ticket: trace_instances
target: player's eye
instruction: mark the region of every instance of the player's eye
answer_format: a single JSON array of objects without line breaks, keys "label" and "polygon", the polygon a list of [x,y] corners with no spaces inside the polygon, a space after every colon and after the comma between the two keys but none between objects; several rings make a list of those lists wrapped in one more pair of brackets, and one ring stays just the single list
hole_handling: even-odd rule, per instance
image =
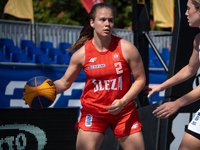
[{"label": "player's eye", "polygon": [[100,21],[104,22],[106,19],[105,18],[101,18]]},{"label": "player's eye", "polygon": [[115,21],[113,19],[109,19],[109,22],[113,23]]}]

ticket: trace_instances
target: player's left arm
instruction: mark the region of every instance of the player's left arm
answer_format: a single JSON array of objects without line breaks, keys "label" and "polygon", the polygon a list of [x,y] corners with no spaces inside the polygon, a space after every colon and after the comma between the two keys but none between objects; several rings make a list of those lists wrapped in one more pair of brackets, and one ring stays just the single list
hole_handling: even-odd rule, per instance
[{"label": "player's left arm", "polygon": [[132,99],[136,97],[143,88],[145,86],[146,80],[145,73],[142,60],[138,51],[136,47],[131,43],[127,41],[122,39],[121,42],[122,52],[125,59],[129,65],[131,72],[134,78],[134,82],[128,92],[120,99],[115,99],[112,104],[112,105],[106,108],[108,111],[114,115],[118,114],[126,104],[128,104]]},{"label": "player's left arm", "polygon": [[129,65],[130,69],[134,79],[134,82],[129,90],[123,97],[121,100],[123,102],[124,106],[127,104],[134,98],[138,95],[145,85],[146,81],[146,78],[143,63],[142,59],[138,50],[133,44],[126,40],[122,39],[121,42],[122,52],[125,59]]}]

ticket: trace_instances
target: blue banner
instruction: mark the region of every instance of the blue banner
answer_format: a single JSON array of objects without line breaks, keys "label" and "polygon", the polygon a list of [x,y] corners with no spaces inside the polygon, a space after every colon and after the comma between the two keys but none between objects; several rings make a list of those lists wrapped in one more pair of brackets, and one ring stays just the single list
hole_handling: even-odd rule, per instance
[{"label": "blue banner", "polygon": [[[36,76],[44,76],[54,81],[61,78],[64,74],[67,68],[68,67],[55,66],[35,65],[30,65],[26,64],[26,65],[13,64],[7,65],[9,64],[0,64],[0,78],[1,82],[0,95],[0,108],[27,108],[28,106],[29,105],[25,105],[24,100],[22,100],[23,94],[23,90],[24,86],[29,79]],[[84,86],[85,84],[86,76],[83,70],[82,70],[79,75],[70,88],[66,91],[62,93],[58,94],[55,101],[50,107],[55,107],[59,108],[66,107],[81,107],[80,97],[83,91]],[[150,85],[156,84],[160,84],[166,80],[167,76],[166,72],[164,70],[158,71],[160,70],[151,70],[153,71],[149,71],[149,77]],[[160,93],[155,93],[150,100],[150,104],[157,102],[164,99],[164,92],[158,92]]]}]

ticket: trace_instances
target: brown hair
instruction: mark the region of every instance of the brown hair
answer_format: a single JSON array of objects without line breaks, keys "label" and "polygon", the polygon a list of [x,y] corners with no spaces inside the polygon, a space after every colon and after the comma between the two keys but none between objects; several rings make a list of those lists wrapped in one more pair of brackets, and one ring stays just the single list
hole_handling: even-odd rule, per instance
[{"label": "brown hair", "polygon": [[194,5],[196,9],[199,9],[200,7],[200,0],[191,0],[192,4]]},{"label": "brown hair", "polygon": [[93,34],[93,29],[90,25],[90,19],[95,20],[96,14],[96,10],[99,9],[104,8],[108,8],[112,10],[114,17],[115,19],[116,14],[116,10],[112,5],[105,3],[100,3],[93,5],[93,7],[91,9],[90,13],[86,16],[85,20],[85,24],[82,29],[78,40],[77,40],[75,44],[70,46],[68,50],[69,51],[73,51],[78,49],[88,40],[92,39],[94,35]]}]

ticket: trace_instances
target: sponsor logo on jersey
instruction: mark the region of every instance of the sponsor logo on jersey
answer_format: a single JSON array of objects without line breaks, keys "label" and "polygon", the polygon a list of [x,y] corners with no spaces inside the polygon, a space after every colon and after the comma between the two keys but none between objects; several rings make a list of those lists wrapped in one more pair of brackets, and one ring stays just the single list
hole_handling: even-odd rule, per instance
[{"label": "sponsor logo on jersey", "polygon": [[122,90],[122,76],[119,77],[114,79],[108,80],[101,80],[93,79],[92,81],[95,86],[94,91],[95,92],[107,90],[107,91],[114,90]]},{"label": "sponsor logo on jersey", "polygon": [[135,129],[138,128],[139,124],[137,123],[136,123],[132,125],[131,129]]},{"label": "sponsor logo on jersey", "polygon": [[87,66],[88,70],[89,69],[102,68],[106,66],[105,64],[101,64],[97,65]]},{"label": "sponsor logo on jersey", "polygon": [[92,120],[93,116],[89,114],[86,116],[85,125],[86,127],[90,127],[92,124]]},{"label": "sponsor logo on jersey", "polygon": [[196,122],[194,121],[193,120],[192,125],[196,126]]},{"label": "sponsor logo on jersey", "polygon": [[198,121],[200,117],[200,113],[198,111],[198,113],[194,119],[196,121]]},{"label": "sponsor logo on jersey", "polygon": [[95,62],[97,58],[98,57],[93,57],[95,58],[92,58],[88,61],[91,62]]},{"label": "sponsor logo on jersey", "polygon": [[115,61],[119,61],[120,58],[119,53],[114,53],[113,56],[113,60]]}]

